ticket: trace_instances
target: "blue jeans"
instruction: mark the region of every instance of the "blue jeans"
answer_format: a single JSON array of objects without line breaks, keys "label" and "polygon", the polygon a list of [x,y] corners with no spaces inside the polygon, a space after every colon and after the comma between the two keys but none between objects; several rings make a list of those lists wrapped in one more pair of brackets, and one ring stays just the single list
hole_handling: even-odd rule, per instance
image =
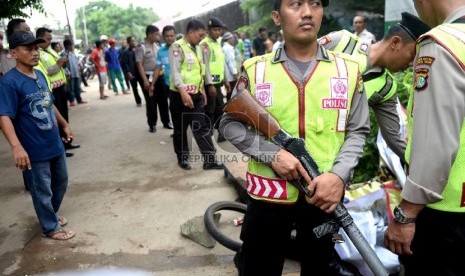
[{"label": "blue jeans", "polygon": [[44,234],[48,234],[61,228],[58,221],[57,213],[59,209],[66,191],[68,183],[68,177],[65,154],[63,154],[48,161],[40,162],[35,162],[31,164],[32,168],[29,172],[27,169],[23,172],[27,182],[36,214],[41,225],[42,231]]}]

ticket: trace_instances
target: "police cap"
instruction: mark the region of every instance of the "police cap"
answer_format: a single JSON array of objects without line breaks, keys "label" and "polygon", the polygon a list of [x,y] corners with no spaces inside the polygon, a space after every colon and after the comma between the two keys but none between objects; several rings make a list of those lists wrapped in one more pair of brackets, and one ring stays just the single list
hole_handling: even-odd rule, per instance
[{"label": "police cap", "polygon": [[407,12],[403,12],[401,15],[402,15],[402,20],[397,24],[401,27],[415,40],[416,40],[422,35],[427,32],[431,30],[431,29],[427,24],[423,22],[416,16]]},{"label": "police cap", "polygon": [[224,28],[225,26],[221,20],[215,17],[211,17],[208,21],[208,27],[209,29],[214,28]]}]

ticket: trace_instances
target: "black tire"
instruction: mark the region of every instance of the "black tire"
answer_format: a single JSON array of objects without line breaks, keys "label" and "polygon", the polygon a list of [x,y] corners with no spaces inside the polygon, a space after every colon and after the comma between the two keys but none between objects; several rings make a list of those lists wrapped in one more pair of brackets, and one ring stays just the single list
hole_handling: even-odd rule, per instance
[{"label": "black tire", "polygon": [[234,211],[239,212],[245,214],[247,207],[247,205],[238,202],[230,201],[220,201],[213,204],[209,206],[205,212],[204,216],[204,220],[206,228],[210,235],[218,242],[222,245],[231,250],[236,252],[242,247],[242,242],[234,240],[223,234],[218,228],[218,227],[214,221],[214,214],[219,211],[224,210]]}]

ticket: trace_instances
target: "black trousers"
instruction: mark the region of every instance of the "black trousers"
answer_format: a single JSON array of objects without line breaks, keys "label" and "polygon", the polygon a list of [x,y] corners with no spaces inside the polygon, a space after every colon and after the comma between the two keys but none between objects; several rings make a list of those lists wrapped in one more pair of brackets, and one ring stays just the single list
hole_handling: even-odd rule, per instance
[{"label": "black trousers", "polygon": [[[166,94],[159,92],[163,90],[162,86],[164,81],[162,77],[158,77],[157,81],[154,88],[154,93],[152,97],[149,96],[148,91],[144,88],[144,84],[141,78],[140,83],[146,103],[146,110],[147,122],[149,127],[156,126],[158,118],[158,106],[160,110],[160,115],[163,125],[166,125],[170,123],[168,104],[168,98]],[[150,76],[146,75],[148,80]]]},{"label": "black trousers", "polygon": [[[59,112],[68,123],[69,121],[68,105],[67,98],[68,100],[67,93],[67,88],[66,90],[67,85],[63,85],[59,87],[52,90],[52,91],[54,98],[54,104]],[[62,138],[67,136],[66,135],[62,129],[61,127],[60,130],[60,135]]]},{"label": "black trousers", "polygon": [[249,203],[242,228],[241,237],[243,241],[242,251],[238,256],[238,267],[240,276],[255,276],[259,275],[274,276],[280,276],[282,273],[286,252],[289,252],[291,230],[296,229],[296,241],[292,249],[298,251],[293,253],[301,263],[301,275],[334,275],[329,266],[332,256],[334,244],[331,239],[331,234],[318,239],[313,234],[313,228],[320,225],[330,217],[316,207],[307,203],[304,198],[300,198],[297,203],[292,205],[276,204],[253,199]]},{"label": "black trousers", "polygon": [[199,93],[191,95],[194,104],[194,108],[190,109],[184,106],[179,92],[175,91],[170,91],[170,109],[174,127],[173,142],[174,150],[178,158],[178,162],[182,160],[189,160],[190,155],[190,151],[187,134],[187,130],[190,125],[193,135],[193,137],[198,145],[204,162],[214,162],[216,150],[215,150],[210,134],[209,136],[210,129],[206,121],[206,117],[204,111],[204,104],[203,96]]},{"label": "black trousers", "polygon": [[218,84],[213,86],[215,87],[217,94],[216,92],[216,97],[211,97],[209,96],[207,87],[205,87],[205,91],[207,95],[207,104],[205,107],[205,113],[210,121],[210,126],[211,130],[211,134],[214,128],[218,129],[219,125],[219,122],[223,113],[222,108],[224,104],[224,97],[221,91],[221,87],[223,86]]},{"label": "black trousers", "polygon": [[131,79],[133,80],[127,80],[130,84],[132,88],[133,93],[136,103],[137,104],[141,104],[141,98],[138,91],[138,80],[135,78]]},{"label": "black trousers", "polygon": [[461,276],[465,275],[465,268],[462,262],[465,260],[465,213],[454,213],[438,211],[430,208],[425,208],[420,213],[417,218],[414,238],[411,245],[413,255],[409,256],[401,256],[400,261],[405,267],[405,276],[418,275],[422,275]]}]

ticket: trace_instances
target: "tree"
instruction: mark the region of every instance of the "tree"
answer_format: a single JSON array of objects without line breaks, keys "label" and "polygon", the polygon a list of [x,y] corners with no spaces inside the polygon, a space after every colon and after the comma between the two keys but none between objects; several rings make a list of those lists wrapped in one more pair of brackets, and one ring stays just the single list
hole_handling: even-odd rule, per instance
[{"label": "tree", "polygon": [[83,11],[85,14],[87,34],[89,44],[90,44],[99,39],[100,35],[104,34],[120,41],[125,40],[127,36],[134,36],[139,40],[145,37],[145,30],[146,26],[155,22],[159,19],[152,9],[138,7],[134,8],[132,4],[125,8],[120,7],[110,2],[104,0],[102,1],[92,2],[76,11],[77,16],[75,21],[76,31],[76,36],[80,38],[84,37]]},{"label": "tree", "polygon": [[[353,16],[358,12],[364,12],[376,15],[378,18],[382,18],[384,11],[385,0],[353,0],[337,1],[331,0],[329,6],[325,10],[325,15],[319,33],[324,34],[337,30],[344,29],[350,29],[351,27]],[[254,35],[260,26],[265,26],[270,30],[277,29],[277,28],[272,21],[270,15],[274,7],[274,1],[264,0],[245,0],[241,3],[241,7],[245,13],[249,13],[252,23],[239,29],[242,31]],[[379,36],[383,34],[378,34]]]},{"label": "tree", "polygon": [[43,7],[42,0],[0,0],[0,18],[4,18],[11,19],[17,17],[22,17],[22,18],[31,16],[24,12],[24,9],[30,8],[32,14],[32,9],[39,11],[39,12],[44,13],[44,9]]}]

